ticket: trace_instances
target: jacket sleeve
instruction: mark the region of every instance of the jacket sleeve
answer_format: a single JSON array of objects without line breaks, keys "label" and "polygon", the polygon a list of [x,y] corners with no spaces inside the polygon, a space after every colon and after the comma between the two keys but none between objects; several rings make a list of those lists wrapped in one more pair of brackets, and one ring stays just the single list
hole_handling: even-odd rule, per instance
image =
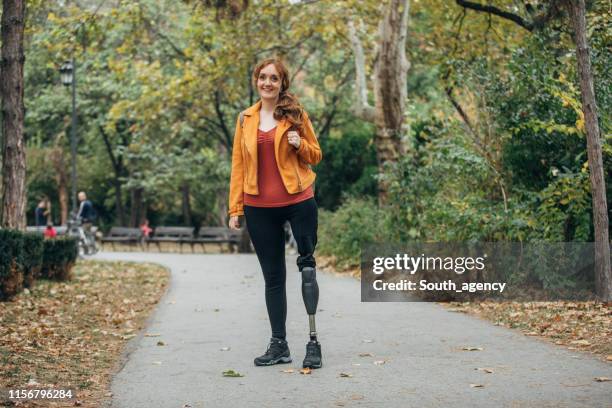
[{"label": "jacket sleeve", "polygon": [[301,138],[300,145],[297,151],[297,153],[303,160],[309,164],[314,165],[318,164],[322,158],[322,152],[321,150],[311,122],[305,110],[303,113],[303,132],[301,132]]},{"label": "jacket sleeve", "polygon": [[228,212],[229,216],[238,216],[244,214],[243,207],[243,183],[244,171],[242,153],[242,130],[240,122],[240,117],[238,116],[235,129],[235,133],[233,142],[232,155],[231,171],[229,195]]}]

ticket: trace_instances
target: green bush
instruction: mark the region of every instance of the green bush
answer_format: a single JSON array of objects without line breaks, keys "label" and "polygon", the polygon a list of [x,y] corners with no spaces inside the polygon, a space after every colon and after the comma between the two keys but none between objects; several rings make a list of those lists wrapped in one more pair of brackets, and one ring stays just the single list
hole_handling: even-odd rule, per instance
[{"label": "green bush", "polygon": [[43,246],[43,235],[27,233],[23,235],[24,248],[23,246],[24,255],[23,258],[24,282],[24,286],[29,288],[33,285],[35,280],[40,276],[42,266]]},{"label": "green bush", "polygon": [[8,300],[18,293],[23,289],[23,282],[24,276],[23,272],[24,246],[23,234],[19,231],[0,229],[0,300]]},{"label": "green bush", "polygon": [[43,259],[41,275],[42,278],[57,280],[70,280],[72,276],[71,272],[78,255],[78,244],[75,238],[66,237],[62,238],[44,240],[43,251]]},{"label": "green bush", "polygon": [[356,267],[360,265],[361,249],[365,244],[373,242],[385,242],[385,228],[385,224],[387,217],[387,213],[378,209],[376,202],[372,199],[364,199],[350,198],[334,213],[324,210],[319,211],[318,251],[322,255],[335,257],[338,268]]}]

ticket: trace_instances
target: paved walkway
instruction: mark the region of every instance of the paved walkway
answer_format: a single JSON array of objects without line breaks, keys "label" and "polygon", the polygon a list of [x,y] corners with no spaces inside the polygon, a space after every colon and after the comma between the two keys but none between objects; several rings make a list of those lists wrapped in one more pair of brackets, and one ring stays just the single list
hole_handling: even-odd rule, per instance
[{"label": "paved walkway", "polygon": [[[270,335],[263,293],[263,279],[255,255],[191,255],[136,253],[102,253],[95,258],[157,262],[172,268],[170,288],[150,318],[146,329],[128,343],[123,363],[112,384],[113,408],[230,407],[527,407],[612,407],[612,382],[595,383],[594,376],[612,377],[612,366],[585,354],[570,351],[463,314],[450,312],[433,303],[360,303],[360,283],[352,278],[319,273],[320,298],[317,320],[324,360],[324,367],[307,376],[299,373],[307,339],[307,320],[300,290],[301,282],[293,256],[288,256],[288,339],[294,363],[267,367],[254,367],[252,358],[264,352]],[[233,369],[245,375],[240,378],[222,377],[222,371]],[[460,351],[463,346],[483,347],[483,351]],[[143,337],[144,333],[159,333],[160,337]],[[494,373],[487,373],[477,368],[490,368]],[[281,372],[293,367],[294,373]],[[161,339],[166,346],[156,346]]]}]

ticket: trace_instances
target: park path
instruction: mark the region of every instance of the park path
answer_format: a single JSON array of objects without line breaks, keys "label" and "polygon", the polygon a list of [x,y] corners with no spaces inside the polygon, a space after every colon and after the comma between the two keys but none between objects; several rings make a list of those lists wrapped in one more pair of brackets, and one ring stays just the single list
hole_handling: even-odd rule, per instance
[{"label": "park path", "polygon": [[[301,282],[293,256],[288,256],[288,309],[287,330],[293,363],[268,367],[254,367],[252,358],[264,352],[270,335],[263,293],[263,280],[256,255],[193,255],[138,253],[100,253],[95,259],[157,262],[172,270],[170,286],[140,335],[130,340],[111,386],[113,408],[232,407],[527,407],[612,407],[612,382],[595,382],[593,377],[612,377],[612,366],[589,355],[571,351],[467,315],[446,311],[438,304],[397,302],[379,303],[360,303],[360,283],[356,279],[318,272],[320,295],[317,323],[325,365],[308,376],[299,373],[307,339],[307,320],[300,290]],[[233,369],[245,375],[239,378],[222,377],[222,371]],[[483,351],[460,351],[463,346],[483,347]],[[159,333],[160,337],[144,337],[144,333]],[[494,373],[487,373],[477,368],[490,368]],[[293,367],[294,373],[281,372]],[[473,387],[469,384],[480,384],[484,387]],[[373,355],[360,357],[360,352]],[[351,377],[339,377],[345,372]],[[165,346],[155,345],[161,340]]]}]

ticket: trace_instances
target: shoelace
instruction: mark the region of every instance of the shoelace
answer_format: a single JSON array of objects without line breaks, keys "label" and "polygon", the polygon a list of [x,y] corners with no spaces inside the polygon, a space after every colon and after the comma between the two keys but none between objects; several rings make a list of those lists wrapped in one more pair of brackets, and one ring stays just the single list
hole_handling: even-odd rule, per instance
[{"label": "shoelace", "polygon": [[310,343],[310,341],[307,345],[306,357],[313,357],[318,355],[318,349],[316,343]]},{"label": "shoelace", "polygon": [[266,355],[270,355],[274,356],[279,354],[285,349],[280,341],[271,341],[266,352]]}]

